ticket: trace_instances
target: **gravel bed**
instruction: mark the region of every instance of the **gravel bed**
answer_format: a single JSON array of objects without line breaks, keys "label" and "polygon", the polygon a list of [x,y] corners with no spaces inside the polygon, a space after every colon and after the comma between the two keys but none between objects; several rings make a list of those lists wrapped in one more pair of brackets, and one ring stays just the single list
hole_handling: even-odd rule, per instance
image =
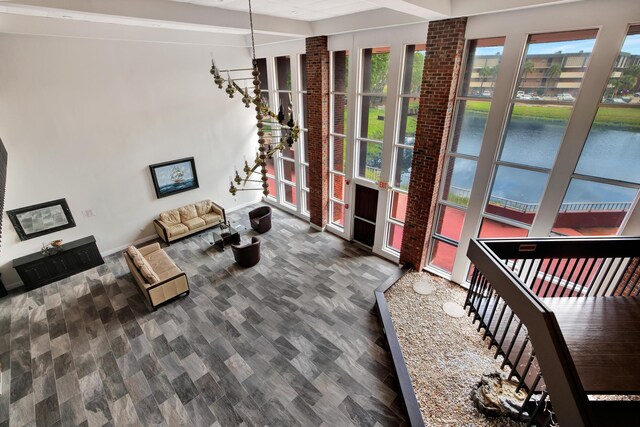
[{"label": "gravel bed", "polygon": [[[525,425],[506,418],[489,418],[479,412],[470,399],[471,391],[479,381],[483,372],[500,370],[501,358],[493,359],[494,350],[487,350],[488,342],[482,342],[482,335],[477,332],[477,323],[472,325],[470,317],[453,318],[446,315],[442,308],[444,303],[453,302],[463,305],[466,294],[464,288],[428,273],[408,273],[385,293],[389,309],[425,424],[429,426],[509,426],[520,427]],[[433,291],[427,295],[418,294],[413,289],[413,284],[427,281],[433,286]]]}]

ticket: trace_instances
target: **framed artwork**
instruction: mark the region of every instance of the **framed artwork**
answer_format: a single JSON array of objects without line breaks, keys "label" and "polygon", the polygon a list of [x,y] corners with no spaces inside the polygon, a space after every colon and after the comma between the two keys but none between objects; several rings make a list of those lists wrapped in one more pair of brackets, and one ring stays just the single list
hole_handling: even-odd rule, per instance
[{"label": "framed artwork", "polygon": [[7,214],[17,233],[22,241],[59,231],[65,229],[75,227],[75,223],[65,198],[7,211]]},{"label": "framed artwork", "polygon": [[149,166],[154,184],[156,194],[158,198],[169,196],[174,194],[199,188],[194,158],[192,157],[155,164]]}]

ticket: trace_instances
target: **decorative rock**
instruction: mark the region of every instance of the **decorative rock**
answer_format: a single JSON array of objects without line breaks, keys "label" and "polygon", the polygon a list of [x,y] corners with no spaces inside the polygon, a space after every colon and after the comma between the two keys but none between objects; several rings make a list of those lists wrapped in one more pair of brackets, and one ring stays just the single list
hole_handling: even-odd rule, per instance
[{"label": "decorative rock", "polygon": [[427,280],[422,280],[413,284],[413,290],[417,293],[423,295],[428,295],[432,293],[435,289],[435,288],[434,284]]},{"label": "decorative rock", "polygon": [[478,410],[488,416],[497,417],[508,417],[517,421],[528,421],[529,415],[526,410],[519,414],[520,409],[527,395],[523,389],[516,393],[518,383],[514,381],[507,379],[507,374],[498,372],[483,373],[481,380],[473,391],[471,397]]},{"label": "decorative rock", "polygon": [[449,316],[455,318],[460,318],[464,316],[465,312],[464,308],[460,305],[454,302],[445,302],[442,307],[445,313]]}]

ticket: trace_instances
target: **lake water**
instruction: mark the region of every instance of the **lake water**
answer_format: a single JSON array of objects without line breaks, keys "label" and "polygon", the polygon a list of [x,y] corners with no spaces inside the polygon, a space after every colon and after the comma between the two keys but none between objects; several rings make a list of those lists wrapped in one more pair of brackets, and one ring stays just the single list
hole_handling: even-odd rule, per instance
[{"label": "lake water", "polygon": [[[591,130],[575,173],[586,175],[615,179],[640,184],[640,132],[607,126],[596,126]],[[509,162],[551,169],[566,128],[566,121],[559,121],[519,118],[512,118],[509,123],[500,159]],[[526,203],[539,203],[547,182],[548,174],[503,166],[499,166],[491,195]],[[631,202],[635,196],[637,190],[581,180],[573,180],[565,199],[566,203],[595,202]],[[463,121],[457,152],[478,155],[486,120],[486,115],[467,112]],[[475,162],[458,158],[455,165],[451,185],[470,190],[475,172]]]}]

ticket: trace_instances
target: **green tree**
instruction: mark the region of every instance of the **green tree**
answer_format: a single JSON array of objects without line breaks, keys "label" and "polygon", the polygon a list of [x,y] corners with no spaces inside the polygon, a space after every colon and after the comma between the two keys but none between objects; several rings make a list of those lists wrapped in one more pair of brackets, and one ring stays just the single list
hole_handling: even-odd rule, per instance
[{"label": "green tree", "polygon": [[546,85],[547,89],[549,88],[550,84],[556,80],[561,74],[562,70],[562,66],[558,63],[554,63],[549,66],[549,68],[545,71],[545,75],[547,78]]},{"label": "green tree", "polygon": [[617,96],[620,91],[630,90],[635,87],[638,81],[638,78],[630,74],[624,74],[619,78],[612,81],[614,90],[613,97]]},{"label": "green tree", "polygon": [[425,55],[422,51],[416,51],[413,57],[412,75],[410,89],[410,93],[419,93],[421,88],[422,78],[424,65]]},{"label": "green tree", "polygon": [[481,79],[480,91],[482,94],[482,91],[484,84],[488,78],[492,76],[494,71],[494,67],[490,67],[486,65],[485,66],[481,68],[478,72],[479,75]]},{"label": "green tree", "polygon": [[372,93],[385,93],[387,84],[389,64],[389,53],[377,53],[371,55],[371,84],[370,89]]},{"label": "green tree", "polygon": [[523,78],[523,83],[525,79],[526,80],[528,75],[534,71],[535,67],[533,62],[529,60],[527,61],[526,61],[523,67],[523,72],[522,70]]}]

